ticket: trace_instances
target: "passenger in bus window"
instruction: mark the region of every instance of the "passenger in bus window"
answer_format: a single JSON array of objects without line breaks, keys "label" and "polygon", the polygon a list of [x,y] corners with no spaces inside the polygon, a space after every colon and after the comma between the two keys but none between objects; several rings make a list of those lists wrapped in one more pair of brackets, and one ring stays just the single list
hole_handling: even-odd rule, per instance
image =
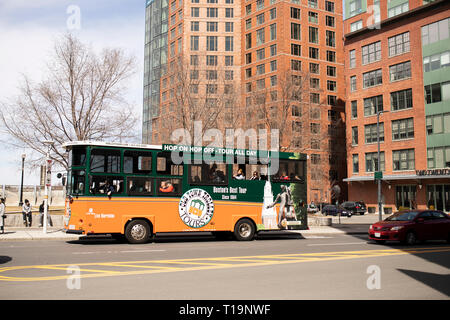
[{"label": "passenger in bus window", "polygon": [[234,179],[240,180],[244,180],[245,178],[244,173],[243,175],[243,170],[241,169],[239,169],[236,175],[233,176]]},{"label": "passenger in bus window", "polygon": [[218,183],[226,182],[225,181],[225,175],[223,171],[219,170],[215,172],[215,176],[213,180],[213,182]]},{"label": "passenger in bus window", "polygon": [[114,192],[116,191],[114,185],[110,184],[106,179],[105,183],[104,192],[105,193],[109,196]]},{"label": "passenger in bus window", "polygon": [[174,192],[174,188],[172,184],[168,181],[161,181],[160,192],[167,193]]},{"label": "passenger in bus window", "polygon": [[257,171],[254,171],[252,177],[251,176],[250,180],[261,180]]},{"label": "passenger in bus window", "polygon": [[280,175],[280,180],[289,180],[289,178],[286,173],[287,172],[283,172],[281,176]]}]

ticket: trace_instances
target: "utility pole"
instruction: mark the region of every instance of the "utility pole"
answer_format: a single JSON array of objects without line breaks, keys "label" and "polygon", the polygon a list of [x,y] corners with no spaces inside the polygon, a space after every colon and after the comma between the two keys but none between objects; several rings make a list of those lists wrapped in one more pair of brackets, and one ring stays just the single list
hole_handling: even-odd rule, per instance
[{"label": "utility pole", "polygon": [[381,185],[382,173],[381,166],[380,153],[381,155],[380,148],[380,137],[379,122],[379,118],[381,114],[389,111],[385,111],[381,110],[377,112],[377,148],[378,146],[377,153],[377,171],[375,171],[375,179],[377,179],[378,187],[378,203],[379,217],[379,221],[382,221],[382,198]]},{"label": "utility pole", "polygon": [[22,154],[22,159],[21,176],[21,180],[20,195],[19,206],[21,207],[23,204],[23,190],[24,172],[24,163],[26,156],[26,154]]},{"label": "utility pole", "polygon": [[48,190],[50,186],[51,188],[51,167],[52,161],[50,158],[50,152],[51,148],[54,143],[54,141],[51,141],[47,140],[42,142],[48,145],[48,147],[46,157],[46,174],[45,185],[44,206],[43,231],[46,235],[47,232],[48,216]]}]

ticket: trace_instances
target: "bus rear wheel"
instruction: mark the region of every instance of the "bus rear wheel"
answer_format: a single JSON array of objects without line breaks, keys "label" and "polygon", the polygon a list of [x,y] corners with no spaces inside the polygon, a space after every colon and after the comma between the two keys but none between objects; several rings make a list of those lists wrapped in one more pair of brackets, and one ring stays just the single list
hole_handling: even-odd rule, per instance
[{"label": "bus rear wheel", "polygon": [[239,241],[248,241],[253,239],[255,234],[255,227],[252,221],[248,219],[245,218],[238,221],[235,226],[234,231],[235,238]]},{"label": "bus rear wheel", "polygon": [[147,243],[150,237],[150,227],[148,223],[146,221],[142,220],[132,220],[127,226],[125,232],[125,236],[128,242],[130,243],[137,244]]}]

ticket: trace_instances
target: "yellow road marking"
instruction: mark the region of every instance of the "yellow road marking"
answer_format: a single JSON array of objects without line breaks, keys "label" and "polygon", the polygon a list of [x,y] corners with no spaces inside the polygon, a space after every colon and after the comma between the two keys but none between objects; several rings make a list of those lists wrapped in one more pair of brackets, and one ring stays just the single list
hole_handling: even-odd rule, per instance
[{"label": "yellow road marking", "polygon": [[[90,273],[79,274],[79,278],[88,278],[112,276],[135,275],[169,272],[205,270],[262,266],[317,261],[327,261],[398,255],[414,254],[436,252],[446,252],[450,251],[450,247],[434,247],[432,248],[422,248],[398,249],[348,251],[291,254],[248,256],[220,257],[165,260],[128,261],[118,262],[100,262],[73,264],[40,265],[22,266],[16,266],[0,268],[0,273],[6,274],[10,271],[36,269],[63,270],[67,271],[71,269],[71,266],[81,267],[92,266],[106,266],[132,268],[139,268],[142,270],[126,271],[120,271],[83,268],[78,270]],[[19,277],[0,275],[0,281],[37,281],[64,280],[74,275],[71,274],[63,275],[36,277]],[[198,265],[193,267],[179,267],[159,266],[153,264],[175,264]],[[216,263],[213,261],[221,261]]]}]

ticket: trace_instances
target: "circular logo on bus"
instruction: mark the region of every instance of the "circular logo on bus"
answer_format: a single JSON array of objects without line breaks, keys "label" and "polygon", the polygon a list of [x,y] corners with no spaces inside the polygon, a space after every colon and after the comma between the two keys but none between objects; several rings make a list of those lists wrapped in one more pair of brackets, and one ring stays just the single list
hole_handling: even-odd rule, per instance
[{"label": "circular logo on bus", "polygon": [[212,218],[214,211],[214,205],[213,200],[209,193],[201,189],[191,189],[184,194],[181,198],[179,204],[179,213],[180,217],[185,224],[190,227],[195,228],[200,228],[208,224]]}]

